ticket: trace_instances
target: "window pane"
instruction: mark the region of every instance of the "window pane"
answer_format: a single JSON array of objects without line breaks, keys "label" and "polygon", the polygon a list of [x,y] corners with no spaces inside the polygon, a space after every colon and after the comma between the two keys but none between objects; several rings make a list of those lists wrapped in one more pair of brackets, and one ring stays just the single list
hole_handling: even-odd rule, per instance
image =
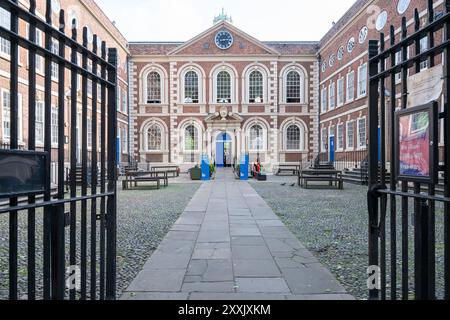
[{"label": "window pane", "polygon": [[156,104],[162,103],[161,102],[161,76],[156,72],[152,72],[148,75],[147,80],[147,103]]},{"label": "window pane", "polygon": [[155,125],[150,126],[147,132],[147,141],[148,141],[147,145],[147,149],[151,151],[154,151],[161,150],[162,143],[162,135],[161,130],[159,126],[155,124]]},{"label": "window pane", "polygon": [[185,129],[185,150],[192,151],[198,150],[198,130],[195,126],[191,125]]},{"label": "window pane", "polygon": [[184,102],[187,103],[198,103],[199,101],[199,81],[197,73],[193,71],[189,71],[185,76],[185,97]]},{"label": "window pane", "polygon": [[301,101],[301,78],[299,73],[295,71],[292,71],[288,73],[287,78],[286,90],[287,94],[287,103],[300,103]]},{"label": "window pane", "polygon": [[10,93],[8,92],[3,92],[2,103],[3,112],[2,116],[3,126],[3,137],[6,138],[10,138]]},{"label": "window pane", "polygon": [[250,149],[253,150],[259,150],[263,149],[264,146],[263,131],[262,127],[259,125],[255,125],[251,127],[250,132]]},{"label": "window pane", "polygon": [[300,138],[300,128],[296,125],[291,125],[287,130],[287,150],[299,150],[301,149]]},{"label": "window pane", "polygon": [[263,76],[261,72],[257,71],[254,71],[250,74],[249,79],[249,102],[252,103],[260,103],[264,102],[263,99]]},{"label": "window pane", "polygon": [[51,136],[52,144],[58,144],[58,110],[56,107],[52,107],[51,114]]},{"label": "window pane", "polygon": [[221,71],[217,76],[217,102],[220,103],[231,103],[231,78],[230,74],[226,71]]}]

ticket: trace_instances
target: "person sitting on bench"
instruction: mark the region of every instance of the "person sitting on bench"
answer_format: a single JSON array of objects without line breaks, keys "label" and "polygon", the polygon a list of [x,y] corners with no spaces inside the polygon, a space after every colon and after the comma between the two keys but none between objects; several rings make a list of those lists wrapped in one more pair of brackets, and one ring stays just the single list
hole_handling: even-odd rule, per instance
[{"label": "person sitting on bench", "polygon": [[259,161],[259,158],[256,163],[253,164],[252,169],[252,177],[255,178],[261,173],[261,165]]}]

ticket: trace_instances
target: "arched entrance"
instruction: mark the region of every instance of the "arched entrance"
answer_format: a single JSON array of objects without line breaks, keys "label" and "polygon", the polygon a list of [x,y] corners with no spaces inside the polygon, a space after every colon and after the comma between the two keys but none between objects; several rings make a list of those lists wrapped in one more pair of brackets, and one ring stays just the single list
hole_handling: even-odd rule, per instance
[{"label": "arched entrance", "polygon": [[229,134],[225,132],[221,132],[216,138],[216,166],[219,167],[231,167],[233,162],[232,155],[233,154],[232,149],[232,140]]}]

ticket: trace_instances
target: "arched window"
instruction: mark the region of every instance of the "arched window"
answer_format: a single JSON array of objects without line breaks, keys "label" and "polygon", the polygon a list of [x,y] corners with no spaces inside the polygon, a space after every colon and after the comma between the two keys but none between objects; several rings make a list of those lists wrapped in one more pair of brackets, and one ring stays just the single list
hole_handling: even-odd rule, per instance
[{"label": "arched window", "polygon": [[230,74],[226,71],[222,71],[218,73],[217,78],[217,102],[220,103],[230,103],[232,102],[231,95],[231,78]]},{"label": "arched window", "polygon": [[147,103],[152,104],[160,104],[162,100],[161,93],[161,77],[159,73],[154,71],[148,74],[147,79]]},{"label": "arched window", "polygon": [[263,97],[264,92],[263,85],[263,77],[262,72],[254,70],[249,76],[249,103],[263,103],[264,98]]},{"label": "arched window", "polygon": [[286,81],[286,102],[289,103],[301,103],[302,97],[302,83],[300,74],[296,71],[291,71],[287,74]]},{"label": "arched window", "polygon": [[289,150],[301,150],[301,133],[300,128],[296,125],[292,125],[287,128],[286,137],[286,149]]},{"label": "arched window", "polygon": [[184,99],[184,103],[199,103],[199,79],[197,73],[194,71],[190,71],[186,73],[184,81],[184,87],[185,85],[184,91],[185,95]]},{"label": "arched window", "polygon": [[162,131],[159,125],[155,124],[154,124],[150,126],[149,127],[147,131],[147,150],[150,151],[157,151],[162,150]]},{"label": "arched window", "polygon": [[198,130],[194,125],[190,125],[185,128],[185,151],[197,151],[199,147],[199,139]]},{"label": "arched window", "polygon": [[250,129],[250,134],[249,149],[252,150],[263,150],[264,148],[264,143],[263,128],[259,125],[253,125]]}]

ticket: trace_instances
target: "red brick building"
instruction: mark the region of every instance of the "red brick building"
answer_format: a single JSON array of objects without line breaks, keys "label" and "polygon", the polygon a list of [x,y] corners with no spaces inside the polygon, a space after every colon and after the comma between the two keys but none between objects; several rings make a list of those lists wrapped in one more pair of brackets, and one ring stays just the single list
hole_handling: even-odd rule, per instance
[{"label": "red brick building", "polygon": [[[80,36],[85,25],[89,28],[89,40],[94,32],[111,47],[117,47],[119,51],[118,132],[120,143],[120,162],[127,162],[131,159],[141,163],[175,163],[187,168],[198,162],[202,154],[206,154],[219,165],[231,165],[244,153],[250,153],[252,162],[259,158],[269,171],[281,163],[309,162],[321,152],[326,159],[339,161],[348,157],[362,161],[367,154],[368,132],[368,40],[378,38],[383,31],[388,48],[390,25],[394,26],[396,38],[400,37],[402,17],[406,17],[408,32],[412,32],[414,9],[418,8],[422,25],[428,21],[427,0],[358,0],[319,42],[265,42],[256,39],[234,26],[224,14],[219,16],[212,27],[187,42],[128,42],[93,0],[53,0],[55,23],[59,8],[65,8],[67,22],[75,19]],[[0,38],[0,88],[1,92],[0,133],[0,144],[8,144],[9,72],[8,42]],[[27,145],[27,86],[28,66],[26,50],[20,50],[19,90],[20,94],[20,140],[23,147]],[[43,109],[43,71],[38,69],[37,108]],[[37,15],[43,19],[45,14],[45,0],[38,0]],[[436,15],[443,11],[443,0],[435,0],[434,4]],[[8,26],[8,13],[0,10],[0,24]],[[38,116],[36,139],[42,136],[43,120]],[[425,36],[421,43],[421,50],[425,50],[429,43]],[[20,33],[27,35],[27,26],[21,22]],[[38,43],[43,43],[43,33],[37,35]],[[22,6],[29,7],[27,0],[19,0]],[[421,65],[422,70],[429,67],[425,60]],[[401,78],[397,77],[397,86],[401,86]],[[69,137],[70,125],[64,129]],[[399,90],[395,94],[395,99],[400,99]],[[395,64],[401,60],[398,53]],[[53,96],[56,107],[56,90]],[[442,128],[439,133],[443,142]],[[37,141],[38,148],[43,142]],[[392,98],[387,91],[387,99]]]},{"label": "red brick building", "polygon": [[198,162],[202,154],[206,154],[218,165],[231,165],[244,153],[250,153],[251,162],[259,158],[267,170],[280,163],[296,163],[310,160],[313,154],[318,152],[318,81],[317,42],[261,42],[235,27],[224,16],[208,30],[186,42],[174,43],[130,43],[132,80],[130,84],[131,96],[131,120],[133,148],[133,155],[139,163],[172,162],[186,168]]},{"label": "red brick building", "polygon": [[[420,0],[358,0],[320,41],[319,57],[320,63],[320,117],[321,151],[327,159],[331,158],[337,161],[348,158],[363,159],[367,153],[368,133],[368,40],[380,40],[380,34],[384,32],[386,48],[390,47],[390,28],[394,25],[396,41],[400,40],[402,19],[406,16],[408,35],[414,32],[414,10],[418,8],[421,25],[428,23],[428,1]],[[401,78],[400,74],[396,77],[397,91],[393,94],[387,90],[387,111],[390,106],[389,102],[393,95],[399,100],[396,106],[400,106]],[[435,15],[443,14],[443,0],[434,1]],[[424,36],[420,43],[421,51],[428,49],[428,37]],[[396,55],[394,64],[401,62],[401,51]],[[411,45],[408,55],[413,57],[415,48]],[[421,62],[421,70],[428,68],[428,62]],[[436,34],[436,42],[440,41],[442,35]],[[407,74],[414,75],[414,70],[410,69]],[[443,130],[440,130],[441,140],[443,142]],[[392,66],[388,58],[385,65]],[[437,56],[436,63],[441,63],[441,59]],[[392,133],[387,124],[388,136]],[[388,81],[386,88],[391,88]]]},{"label": "red brick building", "polygon": [[[120,147],[121,162],[128,162],[128,64],[129,56],[128,43],[120,32],[97,5],[94,0],[52,0],[52,22],[55,28],[59,28],[59,10],[64,8],[66,25],[65,33],[71,36],[71,25],[74,21],[77,28],[78,42],[82,42],[83,27],[88,27],[88,46],[92,51],[93,45],[93,34],[98,35],[98,42],[105,41],[109,48],[113,47],[118,49],[119,62],[118,67],[118,135],[121,140]],[[36,62],[36,138],[36,146],[38,150],[44,148],[44,126],[51,125],[53,150],[52,159],[57,159],[58,135],[57,117],[58,113],[58,67],[55,63],[52,68],[52,124],[44,124],[44,58],[37,55]],[[10,89],[10,55],[11,49],[10,42],[0,37],[0,94],[1,98],[0,115],[0,146],[8,146],[10,134]],[[19,47],[19,147],[26,149],[28,144],[28,85],[29,74],[28,51]],[[92,146],[92,140],[97,137],[92,137],[92,84],[89,80],[88,85],[88,148],[90,153],[95,152],[89,146]],[[69,159],[70,145],[69,137],[70,133],[70,93],[65,98],[66,108],[65,112],[66,118],[65,134],[67,141],[65,149],[66,159]],[[45,21],[46,0],[36,0],[36,15]],[[10,13],[0,7],[0,23],[3,27],[10,28]],[[80,86],[79,84],[78,107],[78,124],[81,128],[82,99]],[[19,25],[19,32],[23,37],[28,37],[28,25],[21,19]],[[45,36],[41,30],[36,30],[36,42],[43,47]],[[77,159],[81,162],[81,129],[78,131],[77,147],[78,145]],[[67,86],[66,92],[70,92],[70,70],[66,70],[66,77],[65,82]],[[28,10],[30,2],[23,0],[19,0],[19,5]],[[53,41],[54,50],[60,50],[57,41]],[[66,57],[70,57],[70,51],[67,47]],[[54,173],[52,179],[56,182]]]}]

